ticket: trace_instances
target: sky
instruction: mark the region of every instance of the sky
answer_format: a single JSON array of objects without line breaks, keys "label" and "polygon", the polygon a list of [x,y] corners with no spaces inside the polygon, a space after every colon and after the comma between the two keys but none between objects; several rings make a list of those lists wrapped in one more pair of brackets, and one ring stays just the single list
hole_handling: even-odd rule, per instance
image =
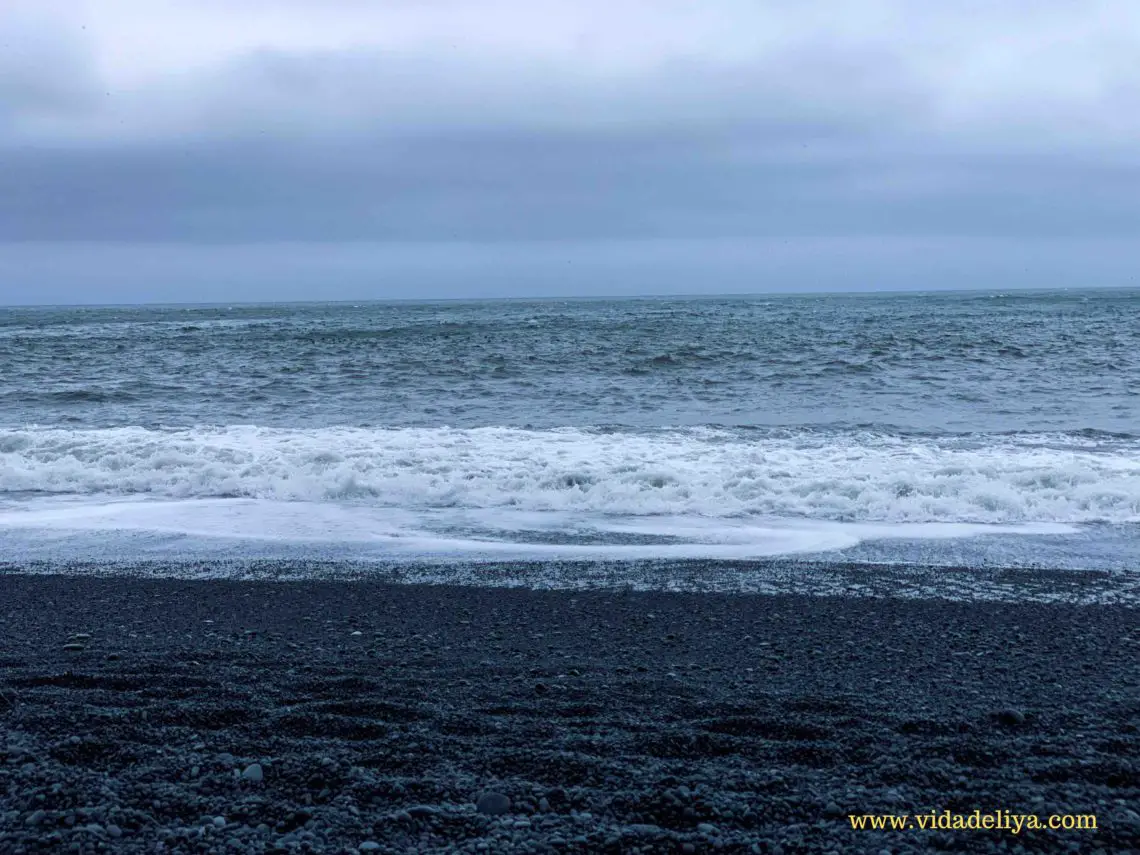
[{"label": "sky", "polygon": [[4,0],[0,5],[0,304],[734,293],[897,289],[1140,286],[1140,5],[1133,0],[1036,0],[916,2],[912,0],[685,0]]}]

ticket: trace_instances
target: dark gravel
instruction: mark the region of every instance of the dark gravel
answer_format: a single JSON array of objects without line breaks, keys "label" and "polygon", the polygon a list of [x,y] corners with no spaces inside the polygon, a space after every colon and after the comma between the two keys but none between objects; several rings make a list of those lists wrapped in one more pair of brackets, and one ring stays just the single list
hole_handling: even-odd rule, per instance
[{"label": "dark gravel", "polygon": [[[317,851],[800,852],[1025,851],[1140,852],[1140,622],[1130,606],[998,603],[806,596],[543,591],[334,582],[197,581],[6,574],[0,582],[0,852],[66,851],[175,852]],[[852,832],[847,813],[918,812],[1096,813],[1097,831]]]}]

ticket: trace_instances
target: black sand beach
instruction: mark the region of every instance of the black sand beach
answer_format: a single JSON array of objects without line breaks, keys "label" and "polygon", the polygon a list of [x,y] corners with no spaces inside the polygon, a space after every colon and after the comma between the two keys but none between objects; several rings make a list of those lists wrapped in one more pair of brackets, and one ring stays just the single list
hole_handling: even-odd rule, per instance
[{"label": "black sand beach", "polygon": [[[917,599],[497,589],[357,582],[250,582],[0,575],[0,851],[371,852],[702,852],[1140,852],[1140,622],[1131,606],[938,601]],[[1096,831],[853,831],[847,814],[931,812],[1097,815]],[[485,793],[501,793],[511,804],[502,815],[481,813],[475,803]]]}]

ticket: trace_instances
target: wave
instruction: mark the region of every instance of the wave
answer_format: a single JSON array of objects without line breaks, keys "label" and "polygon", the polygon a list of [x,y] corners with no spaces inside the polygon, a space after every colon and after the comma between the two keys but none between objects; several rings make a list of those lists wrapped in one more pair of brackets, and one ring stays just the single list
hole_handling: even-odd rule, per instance
[{"label": "wave", "polygon": [[749,431],[715,428],[665,429],[639,432],[569,428],[542,430],[508,428],[276,429],[254,426],[226,427],[158,430],[135,427],[94,430],[39,428],[0,431],[0,495],[42,493],[180,498],[256,498],[283,501],[348,501],[389,507],[497,509],[631,515],[695,515],[724,518],[756,515],[850,522],[1140,522],[1140,442],[1095,443],[1088,438],[1030,434],[956,437],[902,436],[871,432]]},{"label": "wave", "polygon": [[78,389],[66,389],[46,390],[42,389],[11,391],[0,393],[0,400],[10,404],[95,404],[132,402],[138,400],[140,396],[122,389],[80,388]]}]

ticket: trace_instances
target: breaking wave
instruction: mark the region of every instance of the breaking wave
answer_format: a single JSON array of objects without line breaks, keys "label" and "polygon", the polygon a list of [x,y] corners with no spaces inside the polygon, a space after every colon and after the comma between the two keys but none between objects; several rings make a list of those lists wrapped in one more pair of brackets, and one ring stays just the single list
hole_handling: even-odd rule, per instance
[{"label": "breaking wave", "polygon": [[39,428],[0,431],[0,495],[56,494],[193,498],[250,498],[303,502],[344,501],[396,508],[582,512],[587,514],[680,515],[726,518],[755,515],[849,522],[1116,523],[1140,521],[1140,440],[1081,435],[1037,434],[950,436],[910,436],[863,430],[812,432],[690,428],[645,431],[493,428],[344,428],[276,429],[252,426],[167,430],[134,427],[82,430]]}]

